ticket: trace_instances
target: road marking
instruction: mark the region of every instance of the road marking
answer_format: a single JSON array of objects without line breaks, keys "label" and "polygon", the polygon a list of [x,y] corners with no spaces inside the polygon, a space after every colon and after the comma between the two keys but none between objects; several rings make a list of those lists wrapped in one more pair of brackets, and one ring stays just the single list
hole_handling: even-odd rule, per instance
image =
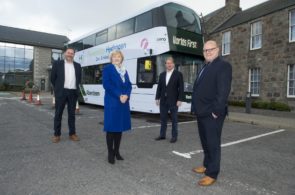
[{"label": "road marking", "polygon": [[[154,125],[147,125],[135,127],[132,128],[132,130],[137,129],[152,128],[156,127],[160,127],[162,125],[160,124],[156,124]],[[196,123],[196,120],[191,121],[179,122],[178,125],[186,124],[195,123]],[[173,124],[169,123],[168,126],[170,126]]]},{"label": "road marking", "polygon": [[[250,138],[241,139],[236,141],[230,142],[223,144],[221,144],[221,147],[226,147],[237,144],[253,140],[270,135],[280,133],[285,131],[285,129],[280,129],[268,133],[262,134],[256,136],[248,137]],[[172,151],[173,154],[189,159],[191,159],[191,156],[196,154],[203,153],[203,150],[195,150],[197,151],[192,151],[187,153],[183,153],[175,151]]]}]

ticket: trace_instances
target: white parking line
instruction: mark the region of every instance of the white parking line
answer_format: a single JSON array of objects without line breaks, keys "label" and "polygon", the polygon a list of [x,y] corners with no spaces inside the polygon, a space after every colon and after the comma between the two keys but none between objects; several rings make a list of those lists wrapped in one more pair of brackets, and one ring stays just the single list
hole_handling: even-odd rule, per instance
[{"label": "white parking line", "polygon": [[[274,134],[280,133],[285,131],[285,129],[278,129],[280,130],[276,130],[268,133],[262,134],[255,136],[250,137],[248,138],[242,139],[235,141],[223,144],[221,144],[221,147],[226,147],[237,144],[249,141],[263,137]],[[175,151],[172,151],[173,154],[189,159],[191,159],[191,156],[197,154],[201,153],[204,151],[202,150],[195,150],[197,151],[192,151],[187,153],[183,153]]]}]

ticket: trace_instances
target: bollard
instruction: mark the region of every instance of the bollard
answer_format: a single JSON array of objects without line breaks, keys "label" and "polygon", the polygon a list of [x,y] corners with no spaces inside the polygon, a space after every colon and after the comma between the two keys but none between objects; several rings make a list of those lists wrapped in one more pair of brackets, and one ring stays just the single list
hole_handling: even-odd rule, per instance
[{"label": "bollard", "polygon": [[247,92],[246,97],[245,104],[245,108],[246,108],[245,112],[249,114],[251,113],[251,106],[252,102],[251,97],[251,92]]},{"label": "bollard", "polygon": [[28,103],[32,103],[33,101],[33,97],[32,90],[30,90],[29,98],[28,99]]},{"label": "bollard", "polygon": [[79,101],[76,102],[76,107],[75,114],[80,114]]},{"label": "bollard", "polygon": [[40,94],[38,92],[37,97],[35,104],[36,105],[42,105],[41,99],[40,98]]}]

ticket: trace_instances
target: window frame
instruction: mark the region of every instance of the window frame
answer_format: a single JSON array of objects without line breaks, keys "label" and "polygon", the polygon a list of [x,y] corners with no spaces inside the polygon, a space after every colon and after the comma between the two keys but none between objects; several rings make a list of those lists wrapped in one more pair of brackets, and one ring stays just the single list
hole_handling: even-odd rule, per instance
[{"label": "window frame", "polygon": [[[226,31],[222,33],[222,56],[226,56],[231,54],[231,31],[229,30],[230,31]],[[229,52],[227,53],[225,53],[225,45],[228,44],[229,46]],[[225,43],[224,40],[225,42],[225,35],[228,34],[229,32],[229,41]]]},{"label": "window frame", "polygon": [[[295,98],[295,93],[294,95],[290,95],[290,90],[289,92],[290,88],[289,90],[290,84],[290,67],[293,66],[294,66],[294,70],[295,68],[295,64],[289,64],[287,70],[288,68],[287,75],[287,98]],[[293,81],[295,82],[295,78]]]},{"label": "window frame", "polygon": [[[153,88],[154,84],[158,83],[156,82],[156,78],[157,76],[156,74],[157,72],[156,67],[156,57],[152,56],[148,56],[150,57],[145,57],[139,58],[137,59],[137,63],[136,80],[136,84],[138,88]],[[153,77],[151,82],[139,82],[139,75],[142,73],[147,73],[145,72],[141,72],[140,66],[142,61],[146,61],[144,60],[151,60],[152,64],[152,68],[151,72]]]},{"label": "window frame", "polygon": [[[251,26],[250,29],[250,50],[254,50],[261,49],[262,47],[263,30],[262,21],[260,20],[253,22],[249,25]],[[253,37],[257,37],[255,36],[261,36],[261,43],[260,47],[252,47],[253,45]],[[261,30],[260,34],[257,34],[253,35],[253,30],[254,24],[257,24],[255,23],[260,23],[261,25]]]},{"label": "window frame", "polygon": [[295,33],[293,39],[292,38],[292,28],[295,28],[295,22],[294,20],[294,25],[292,25],[292,11],[295,16],[295,9],[293,9],[289,11],[289,42],[292,43],[290,42],[295,42]]},{"label": "window frame", "polygon": [[[249,76],[248,74],[249,79],[248,84],[248,92],[251,92],[251,97],[260,97],[261,88],[260,84],[261,86],[261,68],[257,67],[255,68],[249,68],[249,74],[248,72]],[[259,93],[257,94],[253,94],[252,91],[251,84],[255,82],[250,79],[252,78],[252,74],[253,70],[259,70],[259,74],[258,87]],[[254,81],[256,82],[258,81]]]}]

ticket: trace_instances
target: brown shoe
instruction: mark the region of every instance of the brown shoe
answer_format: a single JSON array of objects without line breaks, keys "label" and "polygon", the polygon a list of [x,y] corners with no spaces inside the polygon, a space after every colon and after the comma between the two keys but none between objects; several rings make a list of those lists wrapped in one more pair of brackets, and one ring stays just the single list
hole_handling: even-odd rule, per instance
[{"label": "brown shoe", "polygon": [[54,143],[58,143],[60,140],[60,136],[53,136],[52,139],[53,144]]},{"label": "brown shoe", "polygon": [[69,135],[69,139],[72,141],[80,141],[79,137],[75,134],[70,136]]},{"label": "brown shoe", "polygon": [[203,186],[209,186],[213,184],[214,182],[215,184],[216,179],[212,178],[208,176],[203,177],[200,181],[199,179],[198,185]]},{"label": "brown shoe", "polygon": [[192,171],[199,174],[204,174],[206,170],[207,169],[203,166],[198,167],[194,168],[193,167]]}]

